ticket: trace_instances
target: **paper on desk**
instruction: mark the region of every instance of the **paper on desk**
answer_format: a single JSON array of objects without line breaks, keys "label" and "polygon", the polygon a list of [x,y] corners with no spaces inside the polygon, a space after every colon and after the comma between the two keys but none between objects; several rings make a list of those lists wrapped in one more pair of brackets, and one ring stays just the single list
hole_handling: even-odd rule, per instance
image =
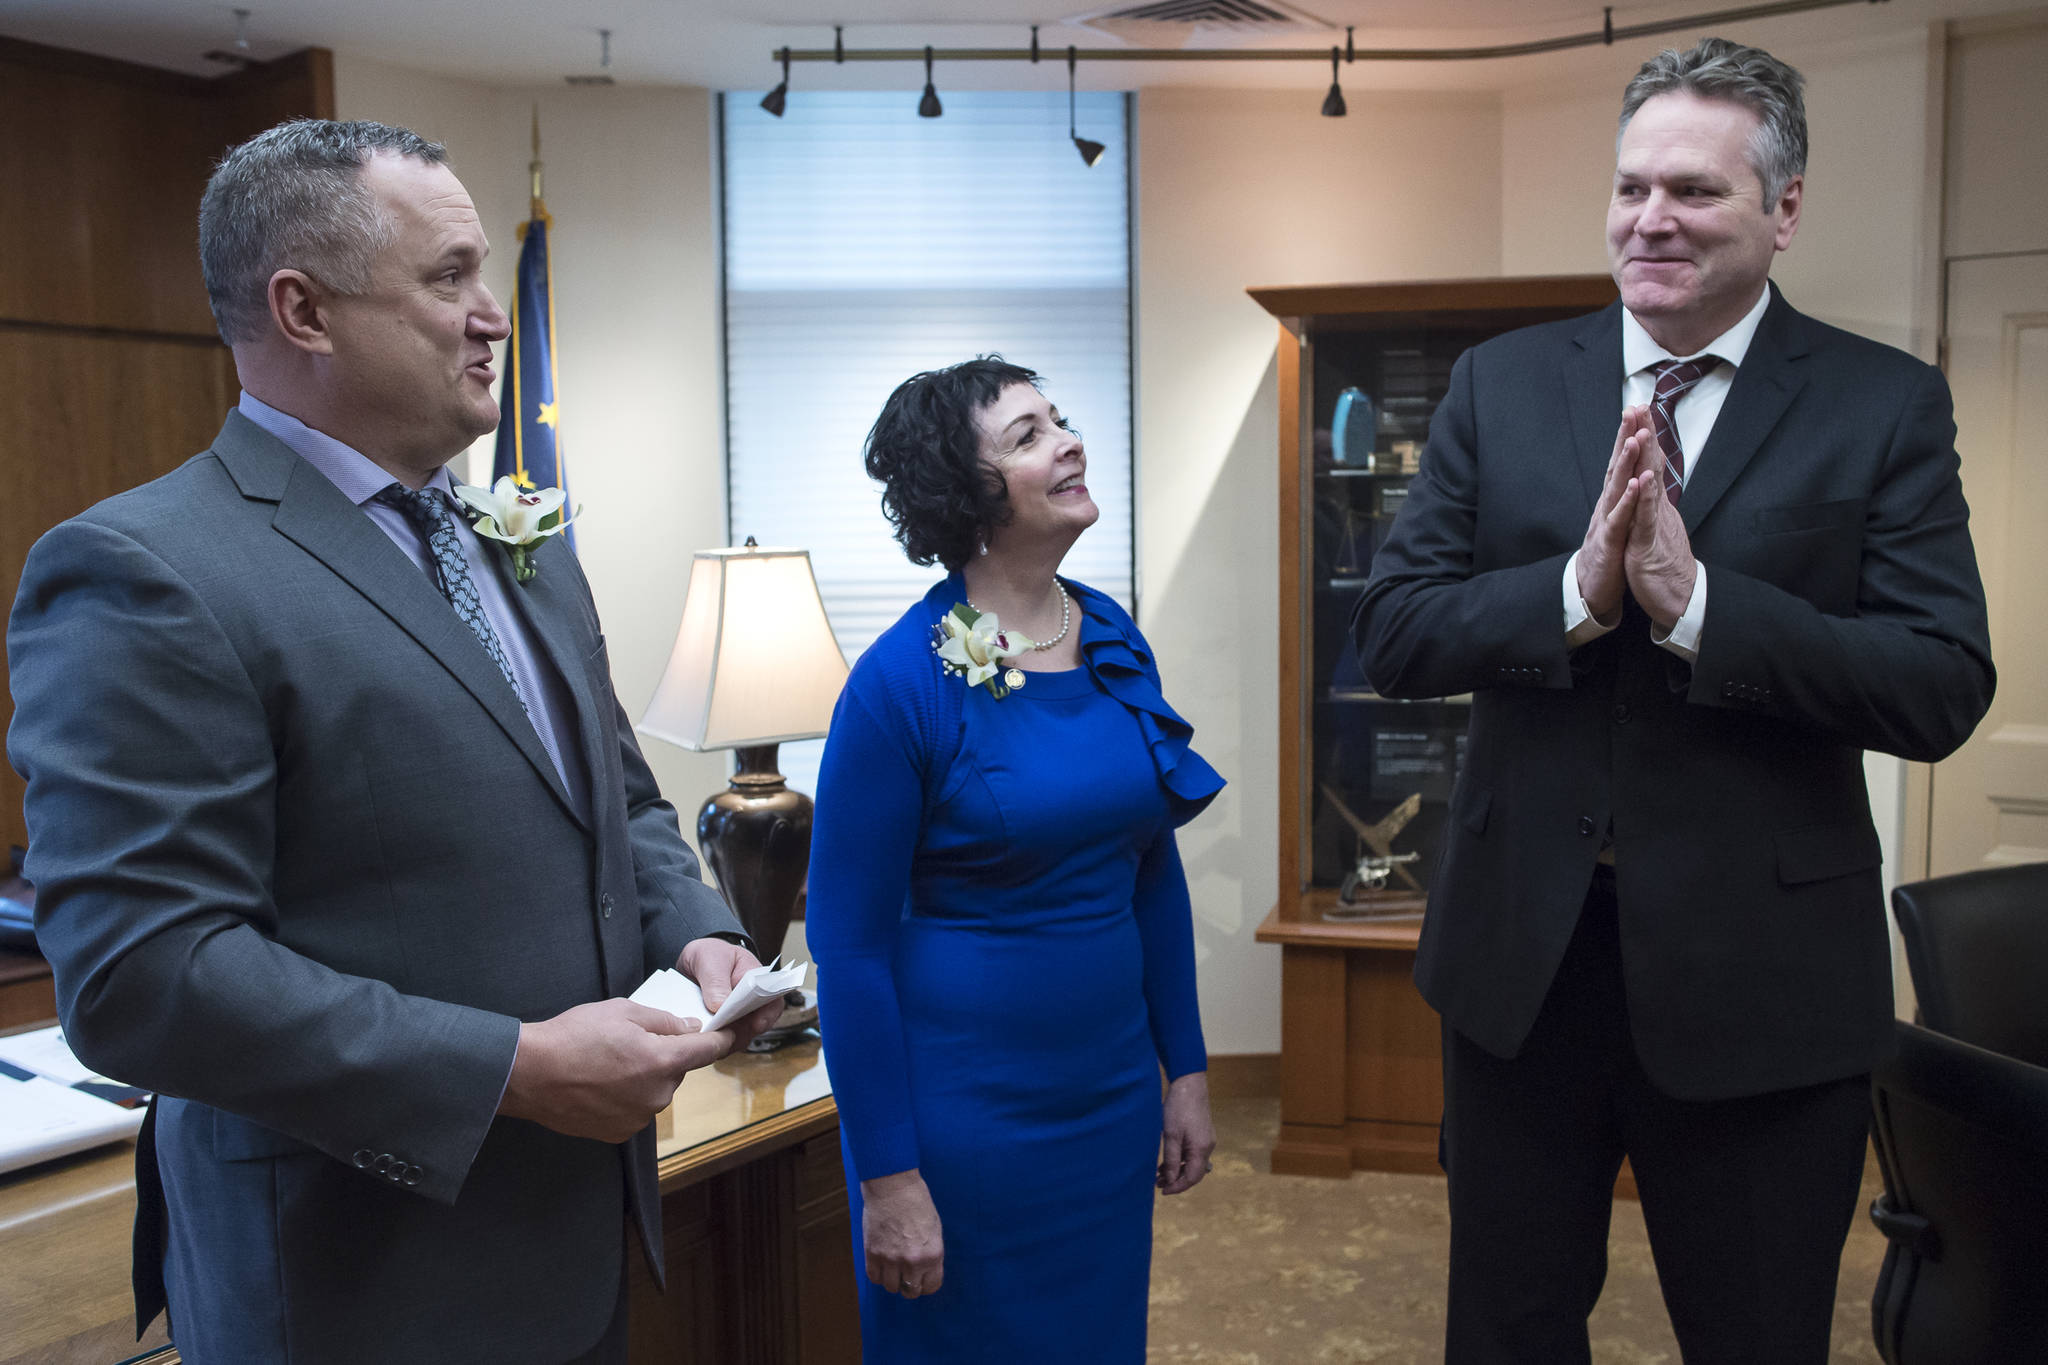
[{"label": "paper on desk", "polygon": [[802,986],[808,966],[807,962],[779,968],[773,963],[751,969],[743,976],[723,1005],[714,1013],[707,1010],[699,985],[677,971],[668,968],[652,975],[629,998],[636,1003],[662,1009],[681,1018],[697,1020],[706,1032],[717,1030]]},{"label": "paper on desk", "polygon": [[0,1060],[64,1086],[103,1079],[79,1062],[65,1041],[60,1026],[49,1027],[0,1038]]},{"label": "paper on desk", "polygon": [[38,1076],[23,1081],[0,1076],[0,1172],[5,1172],[133,1136],[143,1123],[144,1110],[125,1108]]}]

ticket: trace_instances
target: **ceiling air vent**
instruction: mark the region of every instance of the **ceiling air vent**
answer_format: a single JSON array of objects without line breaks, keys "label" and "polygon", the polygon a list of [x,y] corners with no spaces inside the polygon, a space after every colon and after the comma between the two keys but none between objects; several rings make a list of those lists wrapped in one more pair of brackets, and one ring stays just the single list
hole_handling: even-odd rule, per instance
[{"label": "ceiling air vent", "polygon": [[1277,0],[1148,0],[1144,2],[1090,12],[1062,22],[1111,34],[1137,46],[1182,47],[1198,36],[1208,40],[1257,37],[1272,34],[1333,31],[1333,24]]}]

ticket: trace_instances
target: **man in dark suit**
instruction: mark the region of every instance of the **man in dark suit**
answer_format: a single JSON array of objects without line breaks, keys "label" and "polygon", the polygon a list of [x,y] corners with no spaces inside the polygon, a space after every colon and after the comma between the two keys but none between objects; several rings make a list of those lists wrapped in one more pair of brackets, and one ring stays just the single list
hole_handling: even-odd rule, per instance
[{"label": "man in dark suit", "polygon": [[1367,677],[1390,697],[1472,694],[1469,744],[1417,954],[1417,984],[1444,1019],[1444,1152],[1452,1215],[1448,1360],[1586,1362],[1586,1319],[1601,1291],[1612,1183],[1629,1157],[1671,1317],[1687,1363],[1824,1361],[1841,1248],[1856,1204],[1867,1125],[1867,1072],[1889,1045],[1892,993],[1879,844],[1863,783],[1863,749],[1934,762],[1959,745],[1988,707],[1994,676],[1943,376],[1911,357],[1803,317],[1767,280],[1800,221],[1806,136],[1799,75],[1764,52],[1715,39],[1647,62],[1626,92],[1606,235],[1621,302],[1596,316],[1507,334],[1460,358],[1404,510],[1377,560],[1354,627]]},{"label": "man in dark suit", "polygon": [[481,281],[485,234],[441,147],[380,124],[295,121],[232,150],[209,183],[200,223],[206,282],[244,391],[212,447],[166,477],[107,501],[47,534],[29,556],[10,624],[11,760],[25,777],[40,942],[53,964],[67,1040],[92,1067],[158,1092],[138,1150],[137,1292],[140,1326],[168,1301],[173,1340],[196,1363],[623,1360],[628,1221],[659,1276],[660,1221],[650,1121],[687,1070],[720,1058],[737,1041],[620,999],[656,969],[679,966],[717,1003],[754,960],[722,900],[705,885],[614,698],[592,596],[572,553],[550,541],[518,585],[501,547],[477,539],[453,502],[446,462],[497,422],[490,353],[507,320]]}]

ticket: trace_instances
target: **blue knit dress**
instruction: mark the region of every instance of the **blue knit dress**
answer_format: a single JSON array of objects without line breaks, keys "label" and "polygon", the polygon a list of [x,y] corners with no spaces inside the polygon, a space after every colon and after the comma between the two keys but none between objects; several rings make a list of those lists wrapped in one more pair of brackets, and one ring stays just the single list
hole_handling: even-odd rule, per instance
[{"label": "blue knit dress", "polygon": [[[1158,1067],[1173,1077],[1204,1069],[1188,894],[1172,831],[1211,801],[1224,782],[1189,746],[1191,728],[1165,704],[1148,648],[1128,615],[1108,597],[1072,583],[1084,667],[1029,675],[1002,700],[943,671],[932,645],[934,625],[966,592],[953,575],[904,615],[854,666],[834,717],[819,778],[806,930],[817,969],[826,1056],[838,1103],[854,1225],[865,1359],[873,1365],[1035,1365],[1049,1361],[1139,1365],[1144,1360],[1153,1185],[1162,1125]],[[908,1301],[869,1284],[862,1269],[860,1180],[919,1168],[943,1223],[945,1282],[937,1293]]]}]

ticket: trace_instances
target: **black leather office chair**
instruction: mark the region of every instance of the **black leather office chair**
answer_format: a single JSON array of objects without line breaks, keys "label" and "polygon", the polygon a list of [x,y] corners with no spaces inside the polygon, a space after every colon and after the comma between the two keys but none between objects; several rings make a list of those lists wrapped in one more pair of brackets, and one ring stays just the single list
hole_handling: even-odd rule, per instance
[{"label": "black leather office chair", "polygon": [[2048,1360],[2048,864],[1975,872],[1899,887],[1892,896],[1926,1027],[1900,1023],[1898,1055],[1872,1078],[1876,1144],[1887,1190],[1870,1212],[1891,1243],[1873,1297],[1873,1331],[1887,1365],[2037,1365]]},{"label": "black leather office chair", "polygon": [[2048,862],[1974,871],[1897,887],[1892,897],[1924,1026],[1990,1051],[2048,1067]]}]

